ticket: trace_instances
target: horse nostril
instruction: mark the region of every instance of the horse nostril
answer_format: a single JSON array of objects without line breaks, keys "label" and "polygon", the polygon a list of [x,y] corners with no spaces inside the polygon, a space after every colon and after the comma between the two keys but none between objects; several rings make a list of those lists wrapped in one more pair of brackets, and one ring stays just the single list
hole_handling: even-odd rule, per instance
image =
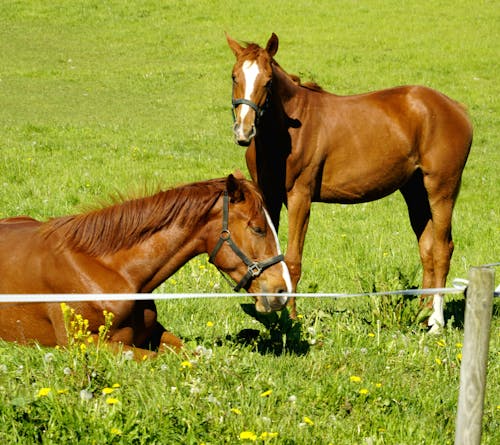
[{"label": "horse nostril", "polygon": [[[288,300],[288,296],[284,295],[285,296],[278,297],[282,306],[285,306]],[[276,292],[280,294],[288,293],[287,289],[280,289]]]}]

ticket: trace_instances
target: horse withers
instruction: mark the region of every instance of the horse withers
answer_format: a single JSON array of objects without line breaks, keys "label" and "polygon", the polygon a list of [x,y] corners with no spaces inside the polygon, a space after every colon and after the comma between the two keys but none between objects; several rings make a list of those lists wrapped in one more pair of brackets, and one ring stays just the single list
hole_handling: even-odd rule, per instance
[{"label": "horse withers", "polygon": [[[278,37],[273,33],[264,49],[254,43],[243,46],[227,35],[227,41],[236,58],[232,71],[233,86],[232,97],[234,120],[233,132],[236,143],[246,147],[246,162],[252,177],[259,185],[274,224],[278,228],[282,203],[288,207],[288,245],[286,256],[294,291],[300,278],[303,249],[310,213],[311,202],[358,203],[379,199],[399,190],[406,201],[412,228],[417,238],[423,270],[423,288],[444,288],[453,250],[452,231],[452,213],[459,190],[462,173],[472,144],[472,125],[463,106],[439,92],[423,86],[403,86],[359,95],[341,96],[329,93],[314,83],[302,83],[298,77],[286,73],[274,59],[278,49]],[[433,301],[434,310],[428,322],[430,328],[444,325],[442,294],[435,294]],[[295,300],[290,298],[292,317],[295,312]]]},{"label": "horse withers", "polygon": [[[260,294],[256,299],[256,311],[267,312],[279,310],[285,306],[291,287],[289,272],[280,251],[276,232],[264,207],[262,198],[254,184],[238,176],[230,175],[226,178],[199,182],[160,192],[152,196],[120,202],[108,207],[82,214],[57,218],[42,223],[26,216],[0,220],[0,294],[111,293],[150,293],[189,260],[199,254],[208,253],[214,265],[237,282],[236,288]],[[109,341],[121,343],[126,347],[145,348],[149,345],[154,349],[164,344],[178,350],[182,345],[181,340],[165,330],[157,320],[157,310],[153,300],[122,301],[106,301],[104,295],[102,301],[68,302],[69,306],[89,322],[89,329],[95,336],[104,321],[103,311],[113,312],[114,318],[109,334]],[[37,342],[45,346],[66,345],[67,336],[60,304],[45,302],[0,304],[0,338],[21,343]],[[271,297],[265,294],[284,294]]]}]

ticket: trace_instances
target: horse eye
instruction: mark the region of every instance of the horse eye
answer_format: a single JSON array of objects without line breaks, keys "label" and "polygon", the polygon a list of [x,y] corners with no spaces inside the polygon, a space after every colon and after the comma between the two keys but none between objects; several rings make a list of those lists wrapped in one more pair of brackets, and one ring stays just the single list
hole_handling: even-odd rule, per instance
[{"label": "horse eye", "polygon": [[233,73],[232,78],[232,80],[233,84],[237,84],[237,80],[235,75]]},{"label": "horse eye", "polygon": [[254,226],[250,228],[254,233],[260,236],[266,235],[265,234],[265,229],[259,226]]}]

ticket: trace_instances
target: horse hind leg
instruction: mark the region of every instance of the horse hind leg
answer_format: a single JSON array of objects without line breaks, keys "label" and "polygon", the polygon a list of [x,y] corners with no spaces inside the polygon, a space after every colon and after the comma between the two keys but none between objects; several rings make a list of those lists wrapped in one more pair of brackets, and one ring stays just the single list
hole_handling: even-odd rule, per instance
[{"label": "horse hind leg", "polygon": [[[422,288],[430,288],[435,287],[436,280],[436,276],[434,256],[434,231],[432,214],[427,192],[424,186],[423,177],[421,171],[417,171],[407,184],[401,190],[407,205],[411,226],[416,236],[418,244],[420,257],[423,269]],[[432,309],[432,313],[428,320],[428,326],[435,326],[444,325],[443,304],[443,297],[437,293],[428,304]],[[420,298],[423,304],[424,297]]]},{"label": "horse hind leg", "polygon": [[[452,215],[455,199],[458,189],[458,185],[452,193],[447,194],[445,191],[446,187],[439,185],[434,185],[432,179],[428,179],[427,189],[430,196],[429,200],[432,214],[433,254],[434,274],[434,280],[433,287],[438,288],[445,288],[447,276],[449,272],[451,259],[454,248],[454,244],[452,238]],[[437,331],[440,326],[444,326],[444,316],[443,312],[444,298],[442,294],[435,294],[433,300],[433,312],[428,322],[431,332]],[[433,189],[435,189],[438,193],[433,193]]]},{"label": "horse hind leg", "polygon": [[418,244],[421,262],[423,267],[423,273],[422,288],[429,288],[433,286],[435,279],[433,253],[433,238],[432,215],[426,189],[423,184],[423,180],[421,172],[417,171],[407,184],[400,190],[406,202],[408,210],[411,226],[416,236]]}]

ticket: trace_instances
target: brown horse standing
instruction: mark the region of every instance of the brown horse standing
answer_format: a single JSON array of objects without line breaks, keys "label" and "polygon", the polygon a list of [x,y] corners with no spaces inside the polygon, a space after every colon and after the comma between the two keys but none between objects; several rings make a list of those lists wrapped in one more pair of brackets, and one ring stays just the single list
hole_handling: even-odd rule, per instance
[{"label": "brown horse standing", "polygon": [[[288,208],[289,227],[286,259],[295,289],[301,275],[301,261],[312,201],[335,203],[357,203],[375,200],[400,190],[407,204],[411,225],[417,237],[423,269],[423,288],[441,288],[445,286],[453,248],[451,229],[452,211],[458,194],[462,174],[472,142],[472,125],[463,107],[439,92],[422,86],[405,86],[354,96],[338,96],[324,91],[316,84],[301,84],[299,79],[286,73],[274,59],[278,46],[278,37],[273,33],[264,49],[253,43],[243,47],[227,35],[227,41],[237,60],[232,70],[233,85],[234,136],[238,145],[247,146],[246,159],[249,172],[262,190],[266,204],[274,223],[278,228],[280,211],[283,202]],[[443,297],[435,294],[429,326],[444,325]],[[291,298],[292,316],[295,311],[295,303]]]},{"label": "brown horse standing", "polygon": [[[211,253],[211,262],[238,282],[237,287],[257,293],[279,293],[291,291],[290,275],[280,252],[275,230],[263,206],[262,197],[251,182],[230,175],[226,178],[196,183],[158,193],[149,197],[131,200],[85,214],[58,218],[43,223],[27,217],[0,220],[0,293],[33,294],[57,293],[150,293],[191,258],[204,252]],[[141,348],[166,344],[178,348],[183,344],[179,339],[165,330],[157,320],[157,311],[153,301],[104,301],[68,303],[89,322],[89,329],[94,335],[104,323],[103,309],[115,314],[110,333],[110,341]],[[59,303],[0,303],[0,338],[25,343],[35,340],[44,345],[66,344],[67,336]],[[288,299],[284,296],[264,297],[257,297],[256,310],[266,312],[282,309]]]}]

